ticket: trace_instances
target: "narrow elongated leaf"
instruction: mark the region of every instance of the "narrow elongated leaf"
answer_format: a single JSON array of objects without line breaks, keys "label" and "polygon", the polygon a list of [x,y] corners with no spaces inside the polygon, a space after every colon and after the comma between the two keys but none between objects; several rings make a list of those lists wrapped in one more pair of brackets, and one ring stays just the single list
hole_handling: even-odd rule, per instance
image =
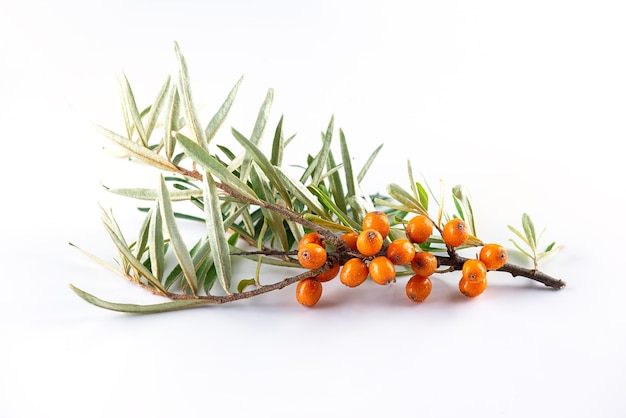
[{"label": "narrow elongated leaf", "polygon": [[126,101],[128,110],[134,123],[135,128],[144,146],[147,146],[148,144],[141,116],[138,109],[133,92],[127,77],[123,74],[123,79],[121,83],[124,94]]},{"label": "narrow elongated leaf", "polygon": [[231,264],[230,251],[224,227],[215,181],[209,172],[206,172],[203,179],[204,191],[204,203],[208,240],[212,249],[212,256],[218,280],[227,294],[231,293],[230,289],[231,279]]},{"label": "narrow elongated leaf", "polygon": [[[131,198],[142,200],[154,200],[158,198],[158,189],[138,188],[109,188],[106,186],[102,186],[108,191],[115,194]],[[171,201],[184,201],[189,200],[194,197],[198,198],[202,196],[202,190],[198,189],[197,190],[191,189],[187,189],[183,190],[169,190]]]},{"label": "narrow elongated leaf", "polygon": [[142,305],[110,302],[99,298],[70,284],[71,289],[80,297],[87,302],[98,307],[119,312],[141,314],[169,312],[197,307],[204,305],[212,304],[212,301],[205,299],[187,299],[148,305]]},{"label": "narrow elongated leaf", "polygon": [[189,75],[187,64],[178,44],[175,41],[175,50],[179,65],[179,85],[185,118],[194,138],[196,143],[206,148],[208,144],[206,135],[204,130],[201,126],[199,117],[196,110],[191,90]]},{"label": "narrow elongated leaf", "polygon": [[234,100],[236,96],[240,85],[243,79],[243,75],[236,83],[233,87],[229,93],[227,97],[206,127],[205,132],[206,138],[209,143],[214,137],[218,130],[222,125],[228,114],[232,106]]},{"label": "narrow elongated leaf", "polygon": [[170,100],[165,118],[164,129],[164,145],[167,159],[171,160],[174,153],[176,141],[172,134],[172,132],[179,130],[178,122],[180,117],[180,97],[178,91],[178,89],[175,85],[172,89]]},{"label": "narrow elongated leaf", "polygon": [[530,217],[526,212],[522,216],[522,223],[524,231],[526,235],[528,243],[534,254],[536,252],[537,246],[537,242],[534,225]]},{"label": "narrow elongated leaf", "polygon": [[167,100],[171,82],[171,78],[169,75],[168,77],[163,85],[150,109],[150,112],[147,119],[145,127],[145,131],[146,141],[149,140],[158,120],[162,110]]},{"label": "narrow elongated leaf", "polygon": [[267,158],[263,152],[253,143],[246,138],[240,133],[236,129],[232,128],[231,130],[235,138],[245,149],[250,156],[252,161],[254,161],[267,177],[270,182],[278,191],[285,201],[290,204],[290,198],[286,186],[277,173],[276,169]]},{"label": "narrow elongated leaf", "polygon": [[345,233],[354,231],[354,229],[352,228],[336,222],[319,217],[319,216],[307,213],[302,216],[306,219],[324,228],[331,230],[340,231]]},{"label": "narrow elongated leaf", "polygon": [[[273,90],[269,89],[259,111],[253,130],[249,140],[250,143],[256,146],[260,144],[267,122],[271,105],[273,101]],[[247,153],[245,153],[240,170],[240,179],[245,182],[249,177],[252,164],[254,157]],[[244,137],[240,133],[239,137]],[[250,151],[247,147],[246,151]]]},{"label": "narrow elongated leaf", "polygon": [[[269,227],[273,235],[280,243],[283,250],[289,250],[289,244],[286,230],[283,221],[283,217],[277,213],[264,208],[261,208],[264,218],[264,225]],[[268,188],[270,187],[264,179],[262,179],[258,172],[257,167],[253,167],[250,178],[255,190],[261,199],[270,203],[276,203],[272,191]]]},{"label": "narrow elongated leaf", "polygon": [[527,238],[517,229],[510,225],[507,225],[508,229],[512,232],[519,238],[528,246],[531,247],[529,242]]},{"label": "narrow elongated leaf", "polygon": [[141,260],[143,255],[146,250],[148,246],[148,240],[150,219],[152,215],[152,208],[148,214],[143,221],[139,231],[138,238],[136,243],[135,254],[138,259]]},{"label": "narrow elongated leaf", "polygon": [[283,169],[277,167],[276,172],[286,186],[296,198],[298,200],[308,207],[311,212],[321,216],[327,216],[326,211],[317,202],[316,196],[312,194],[309,189],[305,187],[302,183],[288,175]]},{"label": "narrow elongated leaf", "polygon": [[345,194],[343,187],[338,171],[340,167],[337,167],[334,158],[332,151],[330,151],[328,155],[327,166],[327,174],[329,181],[329,187],[335,202],[339,208],[343,212],[347,213],[347,207],[346,203]]},{"label": "narrow elongated leaf", "polygon": [[339,132],[340,145],[342,160],[345,176],[346,185],[347,189],[347,197],[355,196],[356,192],[355,181],[354,173],[352,167],[352,161],[347,144],[347,142],[343,130],[340,129]]},{"label": "narrow elongated leaf", "polygon": [[282,165],[282,161],[284,148],[284,139],[282,130],[283,120],[282,114],[280,119],[275,130],[272,146],[271,158],[270,161],[272,165],[279,167]]},{"label": "narrow elongated leaf", "polygon": [[214,175],[227,185],[250,199],[256,201],[257,197],[253,190],[249,188],[247,184],[244,183],[212,156],[203,148],[182,134],[177,133],[176,137],[179,143],[190,158],[210,173]]},{"label": "narrow elongated leaf", "polygon": [[309,188],[318,198],[327,209],[334,214],[343,224],[352,228],[358,231],[361,227],[358,222],[353,219],[344,212],[340,210],[330,197],[321,189],[315,186],[309,186]]},{"label": "narrow elongated leaf", "polygon": [[156,200],[150,218],[148,239],[149,245],[149,251],[151,266],[151,270],[156,278],[161,282],[162,282],[165,265],[165,257],[163,229],[163,223],[158,200]]},{"label": "narrow elongated leaf", "polygon": [[378,154],[382,148],[383,144],[381,144],[374,150],[362,168],[358,174],[357,179],[358,182],[361,183],[363,179],[369,170],[375,159]]},{"label": "narrow elongated leaf", "polygon": [[163,176],[160,176],[159,201],[159,205],[162,217],[169,236],[172,248],[184,274],[186,280],[193,294],[197,294],[198,284],[195,269],[190,254],[177,225],[167,187]]},{"label": "narrow elongated leaf", "polygon": [[332,141],[333,132],[334,128],[334,114],[329,123],[326,131],[323,137],[322,147],[316,157],[314,161],[311,165],[312,169],[312,184],[316,186],[321,182],[322,177],[324,173],[324,169],[327,164],[330,148]]},{"label": "narrow elongated leaf", "polygon": [[169,171],[176,171],[178,168],[164,157],[154,152],[149,149],[107,129],[96,125],[96,129],[100,131],[103,135],[126,150],[135,157],[159,169]]},{"label": "narrow elongated leaf", "polygon": [[462,185],[458,185],[453,188],[452,193],[454,197],[458,200],[463,208],[463,211],[465,215],[465,220],[468,224],[470,228],[470,233],[473,235],[477,235],[476,231],[476,227],[475,220],[470,198],[466,190],[465,191]]},{"label": "narrow elongated leaf", "polygon": [[387,186],[387,191],[391,197],[399,202],[412,212],[416,212],[425,216],[428,216],[427,212],[424,209],[419,201],[413,196],[398,185],[393,183]]}]

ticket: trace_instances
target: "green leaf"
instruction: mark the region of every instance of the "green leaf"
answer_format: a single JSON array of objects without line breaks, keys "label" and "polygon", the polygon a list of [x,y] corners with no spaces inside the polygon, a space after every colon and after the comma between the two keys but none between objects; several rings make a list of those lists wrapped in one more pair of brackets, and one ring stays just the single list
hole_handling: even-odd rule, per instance
[{"label": "green leaf", "polygon": [[158,200],[155,201],[155,206],[151,214],[148,232],[149,252],[151,264],[151,270],[156,278],[160,281],[162,281],[165,267],[165,249],[163,231],[163,223]]},{"label": "green leaf", "polygon": [[358,231],[361,227],[358,222],[354,220],[344,212],[340,210],[330,197],[323,190],[318,187],[312,185],[308,187],[317,197],[327,209],[335,215],[343,224],[352,228]]},{"label": "green leaf", "polygon": [[257,197],[253,190],[251,189],[218,161],[203,148],[182,134],[177,133],[176,137],[179,143],[191,159],[221,180],[225,184],[252,200],[256,201]]},{"label": "green leaf", "polygon": [[323,228],[331,230],[339,231],[347,233],[348,232],[352,232],[355,230],[352,228],[339,223],[329,220],[325,219],[313,214],[307,213],[303,215],[304,219],[308,220]]},{"label": "green leaf", "polygon": [[222,215],[220,207],[216,184],[210,173],[206,172],[203,179],[204,189],[204,205],[206,220],[207,234],[212,250],[213,263],[216,269],[217,277],[226,293],[230,295],[231,271],[231,264],[230,251],[224,228]]},{"label": "green leaf", "polygon": [[164,105],[168,96],[169,91],[171,82],[171,77],[168,76],[164,84],[158,94],[151,108],[146,125],[145,130],[146,141],[148,141],[155,127]]},{"label": "green leaf", "polygon": [[270,161],[272,165],[279,167],[282,165],[282,161],[284,149],[284,139],[282,130],[283,120],[282,114],[280,119],[275,130],[272,146],[271,158]]},{"label": "green leaf", "polygon": [[347,197],[354,196],[356,195],[355,179],[352,167],[352,161],[347,144],[347,142],[343,131],[340,128],[339,133],[340,145],[342,160],[345,176],[347,191]]},{"label": "green leaf", "polygon": [[344,189],[338,172],[339,167],[337,167],[335,162],[334,157],[331,150],[328,155],[327,166],[327,174],[329,181],[329,188],[332,195],[336,204],[341,211],[347,213],[347,208]]},{"label": "green leaf", "polygon": [[287,189],[301,202],[308,207],[309,210],[314,213],[321,216],[326,216],[326,212],[317,202],[316,197],[312,194],[308,188],[304,186],[301,182],[291,177],[279,167],[276,167],[276,173],[281,179]]},{"label": "green leaf", "polygon": [[167,187],[162,174],[160,177],[159,200],[159,205],[165,226],[167,230],[174,253],[181,267],[186,280],[193,294],[197,294],[198,286],[198,282],[193,261],[177,225]]},{"label": "green leaf", "polygon": [[534,254],[537,248],[537,242],[535,233],[535,229],[532,221],[527,213],[522,214],[522,223],[525,234],[527,238],[527,242]]},{"label": "green leaf", "polygon": [[148,146],[148,142],[141,117],[139,112],[137,106],[133,92],[127,77],[123,74],[123,79],[121,83],[124,96],[126,100],[127,108],[129,111],[140,139],[144,146]]},{"label": "green leaf", "polygon": [[222,125],[226,118],[232,106],[234,100],[236,96],[243,79],[243,75],[236,83],[233,87],[229,93],[227,97],[206,127],[205,134],[208,142],[210,142],[214,137],[218,130]]},{"label": "green leaf", "polygon": [[150,212],[144,220],[140,228],[136,245],[135,255],[140,261],[148,245],[148,235],[149,235],[148,231],[151,214]]},{"label": "green leaf", "polygon": [[272,185],[276,188],[286,202],[290,202],[290,198],[285,185],[277,173],[275,168],[260,149],[253,143],[246,138],[240,133],[236,129],[232,128],[231,130],[235,138],[245,149],[251,157],[251,161],[254,161],[267,177]]},{"label": "green leaf", "polygon": [[325,168],[332,140],[332,135],[334,128],[334,116],[332,116],[325,133],[322,138],[322,146],[320,150],[303,174],[300,181],[303,183],[311,176],[311,183],[316,186],[319,185],[320,182],[324,173],[324,166]]},{"label": "green leaf", "polygon": [[180,97],[177,89],[175,86],[172,90],[170,100],[165,119],[164,128],[164,143],[167,159],[171,160],[174,153],[176,141],[172,134],[173,131],[177,131],[179,128],[178,123],[180,116]]},{"label": "green leaf", "polygon": [[[109,188],[103,185],[106,190],[112,193],[126,197],[142,200],[154,200],[158,198],[158,189],[138,188]],[[198,189],[187,189],[183,190],[169,190],[171,201],[184,201],[189,200],[194,197],[198,198],[202,196],[202,190]]]},{"label": "green leaf", "polygon": [[96,129],[100,131],[103,135],[123,148],[139,159],[159,169],[167,171],[176,171],[178,168],[165,158],[147,148],[117,134],[105,128],[96,125]]},{"label": "green leaf", "polygon": [[466,219],[463,219],[467,222],[470,229],[470,234],[477,236],[475,221],[472,207],[470,199],[468,194],[466,190],[460,185],[456,185],[458,186],[453,187],[452,193],[455,199],[458,199],[463,208],[463,212],[459,211],[459,215],[464,212]]},{"label": "green leaf", "polygon": [[387,185],[387,191],[390,197],[391,197],[399,202],[404,206],[404,210],[428,216],[427,212],[425,210],[417,199],[398,185],[394,183]]},{"label": "green leaf", "polygon": [[175,50],[179,65],[179,70],[181,98],[183,103],[183,109],[185,112],[185,118],[194,138],[196,143],[206,148],[208,144],[206,135],[204,129],[201,128],[199,117],[197,114],[191,91],[188,68],[184,57],[179,46],[175,41]]},{"label": "green leaf", "polygon": [[[266,126],[269,115],[270,108],[273,100],[273,91],[271,88],[267,93],[263,103],[258,113],[257,119],[254,126],[252,134],[248,141],[256,147],[261,142],[262,136]],[[248,180],[252,164],[254,157],[247,153],[246,153],[243,158],[240,170],[240,179],[245,182]],[[243,135],[239,134],[239,138],[245,138]],[[236,132],[234,128],[232,128],[233,134]],[[246,151],[250,151],[247,147]]]},{"label": "green leaf", "polygon": [[207,299],[193,299],[177,300],[169,302],[147,305],[143,305],[120,303],[111,302],[103,300],[76,287],[70,284],[71,289],[80,297],[87,302],[98,307],[118,312],[142,314],[168,312],[192,308],[214,303]]},{"label": "green leaf", "polygon": [[246,287],[251,286],[256,284],[256,282],[254,278],[250,278],[252,279],[244,279],[240,280],[237,286],[237,292],[239,293],[243,293]]},{"label": "green leaf", "polygon": [[368,172],[376,157],[380,151],[383,145],[384,144],[381,144],[374,150],[362,168],[358,174],[357,179],[358,183],[361,183],[367,172]]},{"label": "green leaf", "polygon": [[508,240],[523,254],[532,260],[534,260],[534,256],[530,254],[521,247],[515,240],[511,239]]}]

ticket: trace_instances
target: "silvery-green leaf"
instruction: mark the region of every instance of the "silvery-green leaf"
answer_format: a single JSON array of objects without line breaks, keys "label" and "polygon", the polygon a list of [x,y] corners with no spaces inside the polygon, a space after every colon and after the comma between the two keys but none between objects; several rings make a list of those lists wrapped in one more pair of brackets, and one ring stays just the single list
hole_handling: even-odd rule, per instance
[{"label": "silvery-green leaf", "polygon": [[508,229],[511,231],[520,239],[527,245],[530,247],[530,245],[526,237],[517,229],[510,225],[507,225]]},{"label": "silvery-green leaf", "polygon": [[123,75],[122,87],[127,104],[128,108],[138,134],[144,146],[148,146],[148,142],[143,124],[130,84],[126,76]]},{"label": "silvery-green leaf", "polygon": [[162,280],[165,267],[165,257],[163,229],[163,223],[158,200],[156,200],[155,205],[149,217],[150,220],[148,232],[149,252],[151,264],[151,270],[156,278],[161,282]]},{"label": "silvery-green leaf", "polygon": [[537,248],[537,242],[534,225],[530,217],[526,212],[522,216],[522,223],[525,234],[527,238],[527,242],[534,253]]},{"label": "silvery-green leaf", "polygon": [[282,129],[283,121],[283,116],[281,116],[276,128],[273,140],[272,147],[271,157],[270,161],[273,166],[281,167],[282,162],[284,147],[284,141]]},{"label": "silvery-green leaf", "polygon": [[203,178],[204,189],[204,205],[206,220],[207,234],[212,250],[213,263],[215,267],[217,278],[226,293],[230,295],[231,271],[231,263],[230,252],[225,231],[215,182],[210,172],[206,172]]},{"label": "silvery-green leaf", "polygon": [[212,140],[226,118],[229,112],[235,98],[240,85],[243,79],[243,75],[236,83],[233,87],[229,93],[227,97],[213,117],[207,126],[205,132],[208,143]]},{"label": "silvery-green leaf", "polygon": [[190,299],[180,300],[148,305],[143,305],[119,303],[105,301],[70,284],[71,289],[80,297],[87,302],[101,308],[119,312],[140,314],[145,313],[157,313],[168,312],[192,308],[214,303],[207,299]]},{"label": "silvery-green leaf", "polygon": [[165,158],[149,149],[130,140],[105,128],[96,125],[96,128],[105,136],[126,150],[135,157],[157,168],[167,171],[176,171],[178,168]]},{"label": "silvery-green leaf", "polygon": [[179,74],[180,78],[179,83],[185,118],[194,138],[196,143],[206,148],[208,144],[206,135],[204,130],[201,126],[199,117],[196,110],[192,95],[187,64],[178,44],[175,41],[175,50],[179,65]]},{"label": "silvery-green leaf", "polygon": [[340,145],[343,165],[348,193],[347,195],[348,197],[356,195],[355,179],[354,174],[352,167],[352,162],[344,132],[340,129],[339,131]]},{"label": "silvery-green leaf", "polygon": [[169,236],[171,245],[175,255],[181,267],[186,280],[193,294],[197,294],[197,279],[194,266],[189,252],[177,225],[167,187],[163,176],[160,176],[159,201],[159,205],[164,223]]},{"label": "silvery-green leaf", "polygon": [[327,161],[332,141],[332,137],[334,128],[334,115],[333,115],[322,138],[323,139],[321,148],[311,165],[312,171],[311,173],[312,177],[312,185],[318,185],[321,181]]},{"label": "silvery-green leaf", "polygon": [[361,183],[366,174],[369,170],[373,162],[380,151],[383,145],[384,144],[381,144],[374,150],[362,168],[358,174],[357,179],[358,182]]},{"label": "silvery-green leaf", "polygon": [[[273,90],[269,89],[260,109],[259,110],[252,134],[248,141],[256,147],[260,144],[269,116],[269,112],[273,101]],[[255,157],[249,154],[250,150],[247,146],[245,150],[249,152],[244,155],[240,170],[240,177],[242,181],[247,181],[250,173],[252,162],[255,158]],[[239,140],[246,137],[240,134],[235,136]],[[234,135],[236,131],[232,128],[233,133]]]},{"label": "silvery-green leaf", "polygon": [[360,229],[361,227],[358,223],[344,212],[340,210],[330,197],[321,189],[315,186],[309,186],[309,190],[311,190],[328,210],[334,214],[343,224],[352,228],[356,230]]},{"label": "silvery-green leaf", "polygon": [[303,184],[286,173],[282,168],[276,167],[276,172],[286,186],[295,197],[309,208],[310,211],[324,217],[326,212],[317,202],[316,197]]},{"label": "silvery-green leaf", "polygon": [[329,188],[332,195],[336,204],[341,211],[347,213],[347,208],[344,190],[338,171],[341,167],[336,165],[332,151],[329,151],[327,162],[327,171],[325,177],[327,177],[329,181]]},{"label": "silvery-green leaf", "polygon": [[205,150],[188,138],[181,134],[177,133],[176,136],[178,142],[190,158],[210,173],[214,175],[227,185],[251,200],[258,200],[253,190],[251,189]]},{"label": "silvery-green leaf", "polygon": [[387,186],[387,191],[390,197],[391,197],[399,202],[412,212],[416,212],[425,216],[429,216],[428,215],[417,199],[409,193],[402,189],[399,185],[392,183]]},{"label": "silvery-green leaf", "polygon": [[167,159],[172,160],[175,148],[176,141],[172,134],[173,131],[177,131],[179,129],[178,122],[180,115],[180,99],[177,87],[175,86],[171,89],[170,98],[165,119],[164,128],[164,145]]},{"label": "silvery-green leaf", "polygon": [[[154,200],[158,198],[158,189],[138,188],[109,188],[103,185],[104,188],[108,191],[115,194],[131,198],[142,200]],[[171,201],[184,201],[189,200],[194,197],[198,198],[202,196],[202,190],[198,189],[187,189],[183,190],[169,190]]]},{"label": "silvery-green leaf", "polygon": [[152,133],[155,127],[167,98],[170,86],[171,81],[171,77],[169,75],[165,82],[163,85],[150,109],[150,111],[145,128],[145,132],[146,140],[149,140]]}]

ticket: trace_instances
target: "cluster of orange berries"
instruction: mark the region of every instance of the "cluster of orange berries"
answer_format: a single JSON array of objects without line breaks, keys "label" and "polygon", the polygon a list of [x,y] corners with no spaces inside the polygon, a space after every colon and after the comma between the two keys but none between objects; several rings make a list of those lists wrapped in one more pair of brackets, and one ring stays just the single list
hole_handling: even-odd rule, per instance
[{"label": "cluster of orange berries", "polygon": [[[408,298],[416,302],[422,302],[430,295],[432,288],[431,276],[438,269],[438,260],[432,253],[416,249],[416,244],[423,244],[431,237],[434,225],[428,217],[419,215],[414,217],[405,225],[406,237],[392,240],[384,249],[385,241],[390,231],[390,222],[388,216],[380,211],[374,211],[367,214],[363,219],[361,232],[350,232],[339,237],[351,251],[359,253],[341,265],[339,261],[335,262],[332,267],[320,275],[298,281],[296,289],[296,297],[299,303],[306,306],[314,306],[322,296],[322,283],[331,280],[339,275],[341,283],[351,288],[359,286],[369,277],[377,284],[385,285],[396,281],[396,265],[410,265],[414,274],[408,281],[405,288]],[[482,248],[479,258],[467,260],[464,264],[462,270],[463,275],[459,283],[460,292],[469,297],[478,296],[486,289],[486,270],[496,270],[507,262],[507,254],[504,248],[496,244],[488,244]],[[324,238],[318,232],[312,232],[305,235],[298,243],[298,260],[303,267],[310,269],[318,269],[325,265],[328,259]],[[446,246],[455,247],[463,245],[469,236],[467,226],[463,220],[455,218],[444,225],[441,234]]]}]

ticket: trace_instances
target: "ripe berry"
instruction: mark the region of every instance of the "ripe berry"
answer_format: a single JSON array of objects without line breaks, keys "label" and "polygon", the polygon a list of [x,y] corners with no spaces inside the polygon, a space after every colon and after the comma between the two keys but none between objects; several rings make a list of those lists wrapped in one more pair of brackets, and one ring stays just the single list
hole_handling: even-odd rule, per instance
[{"label": "ripe berry", "polygon": [[301,239],[298,244],[298,249],[302,248],[305,244],[312,243],[320,245],[322,248],[326,248],[326,244],[321,234],[320,234],[316,232],[312,232],[304,235]]},{"label": "ripe berry", "polygon": [[425,277],[417,275],[413,275],[409,280],[406,285],[406,293],[409,299],[415,302],[422,302],[430,295],[432,288],[432,283],[429,277]]},{"label": "ripe berry", "polygon": [[367,265],[361,259],[357,258],[352,258],[345,263],[341,269],[340,278],[341,283],[349,287],[356,287],[363,283],[366,280],[369,273],[369,269]]},{"label": "ripe berry", "polygon": [[480,280],[472,280],[463,275],[459,282],[459,289],[462,294],[467,297],[475,297],[483,293],[487,286],[487,278],[485,277]]},{"label": "ripe berry", "polygon": [[348,247],[349,248],[354,251],[357,251],[357,241],[359,234],[355,232],[348,232],[350,233],[343,234],[340,238]]},{"label": "ripe berry", "polygon": [[487,269],[485,265],[482,261],[474,259],[470,259],[465,261],[462,267],[462,276],[466,277],[470,280],[474,281],[478,281],[484,279],[487,273]]},{"label": "ripe berry", "polygon": [[398,239],[391,242],[387,249],[387,258],[389,258],[393,264],[398,265],[402,265],[410,263],[413,259],[416,253],[414,245],[407,239]]},{"label": "ripe berry", "polygon": [[414,217],[410,220],[406,226],[406,232],[409,239],[413,242],[419,244],[426,242],[431,235],[433,230],[433,224],[431,220],[425,216],[419,215]]},{"label": "ripe berry", "polygon": [[312,243],[308,243],[301,247],[298,251],[298,259],[300,263],[304,268],[311,269],[316,269],[322,267],[325,263],[327,259],[327,253],[325,249],[321,246],[317,244]]},{"label": "ripe berry", "polygon": [[313,278],[307,278],[299,281],[296,287],[296,298],[298,302],[304,306],[311,307],[315,305],[320,299],[322,294],[322,284],[317,280]]},{"label": "ripe berry", "polygon": [[369,274],[373,281],[381,285],[386,285],[390,283],[395,281],[396,273],[395,268],[392,262],[386,257],[382,256],[378,256],[371,260],[369,264]]},{"label": "ripe berry", "polygon": [[383,238],[380,232],[374,229],[366,229],[360,233],[356,243],[358,251],[362,254],[366,256],[372,256],[378,253],[382,249],[383,243]]},{"label": "ripe berry", "polygon": [[411,262],[411,266],[416,275],[424,277],[428,277],[433,274],[436,270],[438,266],[438,262],[436,257],[431,253],[425,251],[421,251],[416,253],[412,261]]},{"label": "ripe berry", "polygon": [[372,229],[376,230],[382,235],[383,239],[387,237],[389,233],[390,229],[390,222],[388,216],[384,212],[380,211],[374,211],[366,214],[363,220],[362,224],[363,230]]},{"label": "ripe berry", "polygon": [[330,269],[324,272],[317,276],[316,277],[317,280],[321,282],[326,282],[331,280],[337,276],[339,272],[340,268],[340,264],[339,263],[335,263]]},{"label": "ripe berry", "polygon": [[467,239],[469,235],[467,224],[463,220],[459,218],[454,218],[446,223],[442,231],[442,237],[444,241],[448,246],[453,247],[457,247],[462,245]]},{"label": "ripe berry", "polygon": [[483,246],[481,250],[479,255],[479,259],[483,262],[488,270],[496,270],[500,268],[507,263],[508,259],[508,255],[506,249],[500,245],[496,244],[488,244]]}]

